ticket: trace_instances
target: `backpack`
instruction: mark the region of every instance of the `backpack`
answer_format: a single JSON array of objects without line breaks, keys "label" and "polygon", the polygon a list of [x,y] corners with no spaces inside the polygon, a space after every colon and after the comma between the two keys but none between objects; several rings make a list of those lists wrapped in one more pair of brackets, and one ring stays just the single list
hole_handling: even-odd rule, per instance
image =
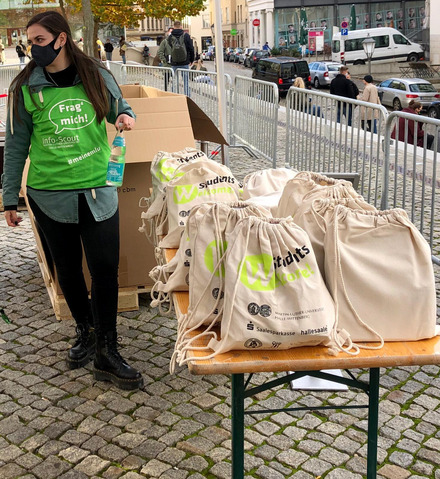
[{"label": "backpack", "polygon": [[19,56],[25,56],[25,54],[21,45],[19,43],[16,47],[16,51]]},{"label": "backpack", "polygon": [[172,63],[177,63],[175,64],[183,63],[187,61],[187,51],[185,43],[185,34],[183,34],[179,37],[171,35],[169,37],[169,43],[171,47],[171,59]]}]

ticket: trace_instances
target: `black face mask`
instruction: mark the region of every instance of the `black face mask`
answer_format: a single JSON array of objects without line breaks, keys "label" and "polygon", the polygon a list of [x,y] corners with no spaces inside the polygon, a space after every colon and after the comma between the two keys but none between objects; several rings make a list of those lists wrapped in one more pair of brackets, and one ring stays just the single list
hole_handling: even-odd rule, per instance
[{"label": "black face mask", "polygon": [[56,37],[48,44],[44,46],[32,45],[31,50],[31,54],[37,65],[41,67],[45,67],[51,64],[57,57],[60,52],[62,47],[55,49],[54,45],[58,37]]}]

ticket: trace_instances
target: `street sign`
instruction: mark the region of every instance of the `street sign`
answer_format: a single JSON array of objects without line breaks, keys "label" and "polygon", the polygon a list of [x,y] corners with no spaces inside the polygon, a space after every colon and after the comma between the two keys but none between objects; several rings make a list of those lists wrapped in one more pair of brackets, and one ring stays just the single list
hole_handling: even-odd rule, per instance
[{"label": "street sign", "polygon": [[237,33],[238,33],[236,29],[231,29],[230,34],[233,36],[237,35]]},{"label": "street sign", "polygon": [[347,36],[348,34],[348,28],[342,28],[341,31],[341,35],[343,36]]},{"label": "street sign", "polygon": [[348,22],[346,21],[342,21],[341,24],[341,28],[344,29],[348,28]]},{"label": "street sign", "polygon": [[252,25],[255,26],[259,26],[260,24],[260,19],[255,19],[252,21]]}]

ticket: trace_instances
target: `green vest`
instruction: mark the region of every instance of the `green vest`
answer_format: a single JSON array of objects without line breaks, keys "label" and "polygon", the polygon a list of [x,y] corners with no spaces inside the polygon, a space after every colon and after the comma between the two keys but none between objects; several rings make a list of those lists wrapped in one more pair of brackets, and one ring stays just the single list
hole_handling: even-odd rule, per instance
[{"label": "green vest", "polygon": [[33,129],[29,154],[30,162],[27,183],[31,188],[49,190],[65,190],[89,188],[105,186],[106,174],[110,151],[106,132],[105,121],[98,123],[95,111],[85,92],[83,85],[79,84],[74,86],[62,88],[45,88],[39,93],[32,93],[32,99],[27,86],[22,87],[25,108],[32,115]]}]

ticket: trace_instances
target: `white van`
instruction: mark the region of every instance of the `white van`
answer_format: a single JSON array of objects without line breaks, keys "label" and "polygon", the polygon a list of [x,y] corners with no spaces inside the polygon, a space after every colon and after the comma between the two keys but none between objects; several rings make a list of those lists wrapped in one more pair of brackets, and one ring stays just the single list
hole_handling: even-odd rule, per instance
[{"label": "white van", "polygon": [[347,64],[365,64],[367,59],[362,42],[369,36],[376,41],[375,49],[371,61],[377,63],[383,63],[391,61],[397,61],[404,62],[409,61],[414,62],[423,59],[424,51],[421,45],[412,42],[397,30],[393,28],[384,27],[378,28],[348,31],[348,35],[341,36],[340,32],[334,34],[332,41],[332,61]]}]

